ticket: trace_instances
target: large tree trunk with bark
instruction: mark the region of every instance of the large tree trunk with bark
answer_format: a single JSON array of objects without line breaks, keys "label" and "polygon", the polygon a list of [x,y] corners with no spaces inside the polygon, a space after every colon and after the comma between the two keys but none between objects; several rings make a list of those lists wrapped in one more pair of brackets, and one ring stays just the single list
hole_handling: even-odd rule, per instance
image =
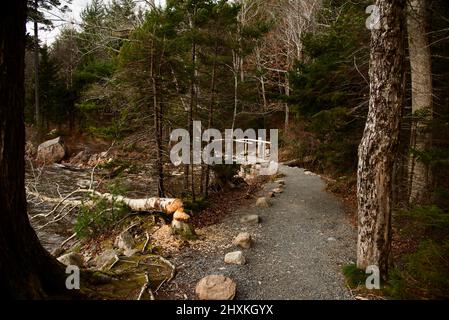
[{"label": "large tree trunk with bark", "polygon": [[410,152],[409,166],[410,180],[409,191],[410,195],[409,202],[413,204],[425,202],[428,197],[428,193],[431,177],[429,166],[419,160],[417,153],[423,152],[431,146],[432,137],[430,127],[427,125],[432,118],[432,94],[433,90],[432,81],[431,54],[426,29],[426,0],[409,0],[408,4],[407,25],[409,50],[411,70],[412,98],[412,110],[413,116],[410,146],[414,152]]},{"label": "large tree trunk with bark", "polygon": [[[34,21],[34,85],[35,119],[35,126],[37,130],[36,133],[37,134],[36,138],[38,143],[40,143],[43,135],[42,132],[43,125],[41,117],[40,102],[39,79],[39,58],[40,52],[39,54],[40,47],[39,45],[38,26],[37,16]],[[39,6],[38,1],[34,0],[35,11],[37,11]]]},{"label": "large tree trunk with bark", "polygon": [[41,245],[28,219],[24,180],[24,150],[25,140],[24,117],[24,65],[26,0],[17,0],[5,3],[0,15],[0,37],[1,41],[0,52],[0,260],[0,290],[3,296],[19,299],[35,299],[52,297],[69,292],[65,289],[65,275],[62,265],[48,253]]},{"label": "large tree trunk with bark", "polygon": [[388,266],[391,243],[392,180],[394,162],[397,149],[400,126],[404,102],[404,54],[403,23],[405,0],[392,1],[377,0],[375,4],[379,7],[381,26],[379,30],[372,29],[370,64],[370,95],[369,108],[365,130],[359,149],[358,180],[357,186],[358,210],[358,225],[357,266],[362,269],[372,265],[379,266],[382,278],[386,279],[388,272]]}]

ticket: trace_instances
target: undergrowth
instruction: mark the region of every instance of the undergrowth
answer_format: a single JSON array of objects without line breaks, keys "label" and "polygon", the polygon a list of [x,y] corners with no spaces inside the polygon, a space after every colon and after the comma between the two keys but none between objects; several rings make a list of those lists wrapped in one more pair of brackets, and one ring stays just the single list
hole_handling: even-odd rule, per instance
[{"label": "undergrowth", "polygon": [[122,202],[116,199],[117,195],[123,194],[126,190],[120,185],[116,183],[108,184],[108,190],[113,196],[112,201],[93,195],[85,204],[80,207],[74,228],[78,238],[93,237],[107,231],[119,220],[125,216],[130,212],[129,208]]},{"label": "undergrowth", "polygon": [[444,211],[435,205],[430,206],[419,206],[398,212],[395,217],[401,221],[402,228],[401,232],[403,237],[410,237],[413,239],[421,239],[415,251],[405,254],[397,264],[390,274],[389,284],[386,290],[386,294],[397,299],[415,299],[419,298],[430,299],[445,299],[449,298],[449,279],[447,275],[449,271],[449,213]]}]

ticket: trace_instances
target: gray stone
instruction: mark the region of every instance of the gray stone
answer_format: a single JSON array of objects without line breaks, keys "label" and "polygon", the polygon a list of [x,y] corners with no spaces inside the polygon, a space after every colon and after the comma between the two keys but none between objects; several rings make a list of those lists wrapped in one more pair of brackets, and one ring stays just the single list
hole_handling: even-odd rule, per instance
[{"label": "gray stone", "polygon": [[243,217],[240,220],[241,223],[250,224],[256,224],[260,222],[260,219],[258,215],[247,215]]},{"label": "gray stone", "polygon": [[66,254],[65,254],[57,258],[58,261],[68,266],[70,265],[74,265],[80,267],[82,267],[84,264],[84,260],[82,255],[77,253],[71,252]]},{"label": "gray stone", "polygon": [[114,246],[125,251],[130,250],[132,250],[135,245],[135,243],[134,239],[131,234],[127,231],[124,231],[115,239]]},{"label": "gray stone", "polygon": [[230,300],[234,299],[236,291],[236,286],[235,282],[231,279],[222,275],[210,275],[201,279],[196,286],[195,291],[197,295],[199,300]]},{"label": "gray stone", "polygon": [[63,141],[61,137],[57,137],[57,138],[50,140],[44,142],[38,146],[37,159],[39,162],[48,164],[60,162],[66,155],[66,150]]},{"label": "gray stone", "polygon": [[233,241],[233,244],[237,246],[239,246],[245,249],[247,249],[251,247],[252,239],[251,240],[251,236],[248,232],[244,232],[239,234],[238,234]]},{"label": "gray stone", "polygon": [[226,254],[224,259],[225,263],[231,264],[244,265],[246,262],[246,260],[244,256],[242,251],[234,251],[236,252],[231,252]]},{"label": "gray stone", "polygon": [[114,249],[107,249],[98,256],[95,260],[95,264],[99,269],[104,270],[109,268],[115,261],[118,254]]}]

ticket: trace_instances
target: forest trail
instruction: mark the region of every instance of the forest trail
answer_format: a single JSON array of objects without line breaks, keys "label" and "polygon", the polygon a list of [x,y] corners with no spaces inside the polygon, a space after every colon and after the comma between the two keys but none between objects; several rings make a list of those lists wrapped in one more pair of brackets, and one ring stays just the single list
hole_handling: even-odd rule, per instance
[{"label": "forest trail", "polygon": [[[230,215],[220,224],[214,226],[215,232],[229,233],[234,236],[243,231],[249,232],[253,239],[253,247],[243,251],[247,261],[244,266],[224,264],[223,255],[237,249],[231,245],[219,246],[212,252],[197,252],[193,247],[176,260],[185,266],[175,279],[181,287],[187,286],[186,295],[190,296],[194,291],[194,285],[201,277],[211,274],[222,274],[235,280],[237,284],[237,299],[351,299],[351,294],[345,285],[341,267],[355,260],[356,230],[350,224],[338,199],[324,190],[326,184],[319,176],[307,173],[303,169],[281,166],[279,171],[284,174],[285,185],[284,192],[272,199],[270,208],[244,207],[237,209],[235,213]],[[240,223],[240,217],[250,214],[258,214],[262,223],[254,226],[247,226]],[[262,197],[276,187],[277,183],[268,183],[260,193]]]}]

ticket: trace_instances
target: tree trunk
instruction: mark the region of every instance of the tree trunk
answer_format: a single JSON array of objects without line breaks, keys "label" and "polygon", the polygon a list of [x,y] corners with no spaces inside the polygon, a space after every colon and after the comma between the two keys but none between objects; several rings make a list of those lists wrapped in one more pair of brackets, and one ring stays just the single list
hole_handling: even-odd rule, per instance
[{"label": "tree trunk", "polygon": [[409,167],[410,180],[409,185],[409,201],[411,204],[422,203],[428,198],[428,194],[431,176],[429,167],[417,158],[416,153],[423,152],[430,147],[432,138],[430,129],[428,123],[432,118],[432,85],[431,54],[426,31],[426,0],[409,0],[408,5],[407,25],[408,33],[408,39],[411,70],[412,96],[412,111],[413,115],[410,146],[412,150],[417,152],[410,152]]},{"label": "tree trunk", "polygon": [[234,107],[231,130],[234,130],[236,121],[238,104],[238,78],[239,70],[238,53],[234,49],[232,53],[233,57],[233,70],[232,70],[234,78]]},{"label": "tree trunk", "polygon": [[156,151],[157,157],[156,161],[157,181],[158,197],[165,197],[164,184],[163,164],[162,153],[162,118],[162,109],[160,103],[158,100],[158,88],[157,79],[155,73],[154,45],[152,42],[152,47],[150,67],[151,79],[153,95],[153,114],[155,135],[156,145],[157,150]]},{"label": "tree trunk", "polygon": [[[189,115],[188,119],[189,135],[192,142],[193,140],[193,129],[194,111],[196,103],[196,53],[196,41],[195,36],[192,36],[191,51],[192,72],[191,76],[190,91],[190,98]],[[190,147],[190,161],[191,179],[190,184],[192,201],[195,202],[195,187],[194,174],[193,151],[193,145],[191,142]],[[190,27],[192,31],[196,27],[193,20],[196,15],[196,6],[193,13],[193,17],[189,17],[190,19]]]},{"label": "tree trunk", "polygon": [[[289,106],[289,102],[286,102],[285,105],[285,110],[284,129],[286,135],[288,133],[289,123],[289,113],[290,115]],[[288,98],[290,95],[290,87],[288,75],[286,73],[285,78],[285,93]]]},{"label": "tree trunk", "polygon": [[358,180],[357,186],[358,210],[358,225],[357,266],[362,269],[374,264],[379,267],[382,278],[386,278],[388,274],[388,263],[391,245],[392,176],[394,162],[397,149],[400,126],[404,102],[404,55],[403,32],[403,16],[405,4],[404,0],[393,1],[377,0],[376,4],[380,9],[381,25],[379,30],[372,30],[370,65],[370,95],[369,108],[365,130],[359,149]]},{"label": "tree trunk", "polygon": [[[213,117],[213,113],[215,101],[215,95],[216,69],[218,50],[218,45],[216,42],[215,45],[214,56],[212,69],[211,86],[211,94],[209,107],[208,114],[208,129],[212,128]],[[208,196],[208,192],[210,181],[210,165],[208,164],[206,168],[205,179],[204,197],[207,198]]]},{"label": "tree trunk", "polygon": [[58,296],[69,293],[65,287],[65,275],[62,265],[47,252],[41,245],[28,219],[24,180],[24,150],[25,140],[24,117],[24,68],[26,0],[17,0],[6,3],[6,8],[0,12],[0,38],[2,42],[0,49],[0,258],[0,290],[3,296],[18,299],[40,299]]},{"label": "tree trunk", "polygon": [[[41,116],[40,104],[39,79],[39,51],[40,47],[39,44],[38,29],[38,25],[37,18],[35,18],[34,25],[34,85],[35,93],[34,97],[35,103],[35,118],[36,134],[37,134],[36,138],[36,142],[39,143],[41,142],[43,135],[43,122]],[[36,12],[39,6],[37,0],[33,0]]]}]

